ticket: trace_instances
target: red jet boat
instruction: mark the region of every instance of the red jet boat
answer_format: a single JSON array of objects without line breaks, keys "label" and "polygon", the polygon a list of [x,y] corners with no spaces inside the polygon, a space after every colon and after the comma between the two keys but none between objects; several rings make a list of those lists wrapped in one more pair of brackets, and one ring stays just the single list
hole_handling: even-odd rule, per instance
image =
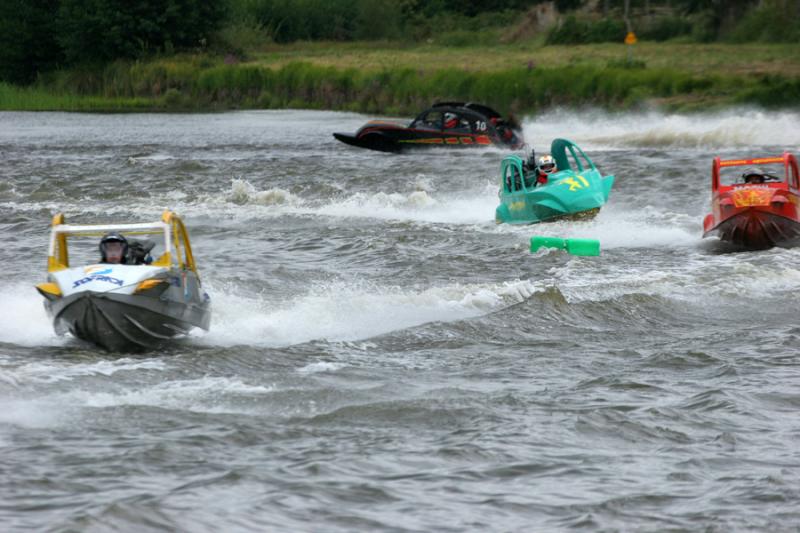
[{"label": "red jet boat", "polygon": [[[731,160],[714,159],[712,169],[712,212],[704,218],[704,237],[718,235],[721,240],[752,250],[764,249],[779,245],[791,244],[800,237],[800,211],[797,206],[800,201],[800,183],[797,160],[793,154],[785,153],[781,156]],[[744,173],[724,172],[732,167],[750,167]],[[730,180],[735,173],[739,179]],[[768,165],[771,172],[764,170]]]}]

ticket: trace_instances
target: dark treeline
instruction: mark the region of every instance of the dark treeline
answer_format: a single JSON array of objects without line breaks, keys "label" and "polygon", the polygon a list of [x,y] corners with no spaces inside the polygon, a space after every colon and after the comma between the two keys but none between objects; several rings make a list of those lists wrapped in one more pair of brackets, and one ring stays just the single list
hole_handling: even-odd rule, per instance
[{"label": "dark treeline", "polygon": [[575,1],[570,3],[571,7],[547,33],[546,44],[584,44],[602,42],[618,42],[630,31],[634,31],[640,40],[663,41],[677,38],[689,42],[769,42],[773,43],[800,42],[800,26],[796,23],[800,16],[800,0],[597,0],[593,13],[582,8],[586,2]]},{"label": "dark treeline", "polygon": [[573,37],[550,39],[552,43],[616,41],[621,27],[626,31],[634,17],[646,36],[662,40],[685,35],[697,41],[709,42],[723,37],[743,41],[799,41],[800,33],[795,23],[800,14],[800,0],[473,0],[231,0],[231,21],[257,28],[275,42],[286,43],[301,40],[404,39],[415,41],[428,39],[446,32],[467,31],[478,32],[487,27],[507,26],[524,19],[524,13],[546,3],[559,14],[568,15],[559,26]]},{"label": "dark treeline", "polygon": [[[487,25],[493,26],[508,20],[510,15],[517,15],[538,2],[526,0],[343,0],[231,0],[232,20],[257,25],[275,42],[285,43],[300,40],[333,40],[394,39],[403,38],[413,40],[423,39],[437,32],[459,29],[479,30]],[[576,1],[571,0],[559,0],[556,4],[565,9]]]},{"label": "dark treeline", "polygon": [[[449,46],[484,44],[505,40],[539,38],[544,32],[546,44],[573,44],[599,42],[619,42],[628,30],[635,28],[640,39],[651,40],[683,39],[701,42],[717,40],[783,42],[800,42],[800,0],[519,0],[136,0],[0,0],[0,81],[27,85],[51,71],[78,67],[96,69],[118,60],[135,60],[187,51],[241,56],[266,44],[313,40],[351,41],[358,40],[398,40],[410,42],[433,42]],[[533,34],[519,31],[520,26],[536,20],[530,16],[540,7],[558,15],[557,22]]]},{"label": "dark treeline", "polygon": [[38,75],[52,69],[77,65],[101,65],[119,59],[135,59],[204,46],[224,22],[229,5],[228,0],[139,0],[132,2],[125,0],[0,0],[0,80],[24,84],[35,80]]}]

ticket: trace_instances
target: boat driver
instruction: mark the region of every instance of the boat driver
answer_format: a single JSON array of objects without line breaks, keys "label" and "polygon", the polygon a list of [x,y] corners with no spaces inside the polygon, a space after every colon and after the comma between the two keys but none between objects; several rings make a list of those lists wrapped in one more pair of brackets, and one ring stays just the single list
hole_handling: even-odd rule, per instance
[{"label": "boat driver", "polygon": [[512,128],[510,125],[511,121],[507,125],[503,120],[496,117],[490,118],[490,123],[494,126],[498,133],[500,134],[504,141],[510,141],[514,135]]},{"label": "boat driver", "polygon": [[741,175],[743,179],[745,184],[762,184],[765,182],[765,178],[764,174],[760,169],[754,168],[750,168]]},{"label": "boat driver", "polygon": [[101,240],[99,246],[101,257],[101,263],[120,264],[125,264],[128,251],[128,243],[125,237],[118,233],[113,232],[105,235]]},{"label": "boat driver", "polygon": [[557,170],[557,166],[554,158],[550,155],[543,155],[537,159],[537,184],[546,184],[548,181],[548,176],[556,172]]}]

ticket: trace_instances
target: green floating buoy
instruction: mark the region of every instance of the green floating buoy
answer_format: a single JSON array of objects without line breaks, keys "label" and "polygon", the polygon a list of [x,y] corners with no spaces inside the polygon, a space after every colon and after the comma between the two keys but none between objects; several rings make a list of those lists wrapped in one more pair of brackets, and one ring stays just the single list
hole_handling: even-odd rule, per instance
[{"label": "green floating buoy", "polygon": [[567,251],[570,255],[585,256],[600,256],[600,244],[598,240],[592,239],[565,239],[553,237],[533,236],[530,242],[530,252],[537,252],[541,247],[551,248],[555,248]]}]

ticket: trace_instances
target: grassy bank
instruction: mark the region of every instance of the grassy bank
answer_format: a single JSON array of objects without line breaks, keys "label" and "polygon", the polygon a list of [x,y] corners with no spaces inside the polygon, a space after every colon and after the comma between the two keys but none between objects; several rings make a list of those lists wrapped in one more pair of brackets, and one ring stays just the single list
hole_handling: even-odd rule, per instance
[{"label": "grassy bank", "polygon": [[737,45],[642,44],[629,51],[624,45],[558,46],[510,45],[490,47],[407,47],[364,43],[332,44],[313,43],[304,45],[276,46],[255,52],[245,61],[204,56],[179,56],[145,62],[111,64],[102,70],[74,70],[55,73],[27,90],[0,84],[0,110],[95,110],[99,111],[176,110],[184,111],[253,108],[315,108],[391,114],[412,114],[434,100],[453,99],[485,102],[507,112],[528,113],[545,107],[594,105],[615,108],[655,102],[673,109],[694,109],[743,103],[787,107],[800,105],[800,57],[790,45]]},{"label": "grassy bank", "polygon": [[[0,111],[71,111],[104,112],[149,111],[159,107],[159,99],[136,97],[112,97],[85,95],[72,92],[55,92],[51,89],[36,87],[27,87],[21,88],[4,83],[0,83]],[[166,110],[166,105],[162,103],[160,107]]]},{"label": "grassy bank", "polygon": [[629,52],[635,60],[642,61],[650,68],[675,70],[696,75],[707,74],[730,75],[784,75],[790,77],[800,77],[800,55],[796,44],[767,44],[761,43],[739,44],[711,43],[705,44],[672,42],[668,43],[640,42],[629,49],[625,44],[602,43],[587,45],[553,46],[531,43],[501,45],[448,47],[435,45],[411,46],[401,44],[356,42],[352,43],[302,43],[287,45],[273,45],[251,53],[248,63],[278,67],[298,60],[320,66],[332,66],[340,69],[353,68],[375,70],[402,68],[416,68],[428,71],[449,67],[467,71],[487,72],[525,67],[530,63],[543,68],[576,65],[603,67],[609,62],[616,62],[627,59]]}]

